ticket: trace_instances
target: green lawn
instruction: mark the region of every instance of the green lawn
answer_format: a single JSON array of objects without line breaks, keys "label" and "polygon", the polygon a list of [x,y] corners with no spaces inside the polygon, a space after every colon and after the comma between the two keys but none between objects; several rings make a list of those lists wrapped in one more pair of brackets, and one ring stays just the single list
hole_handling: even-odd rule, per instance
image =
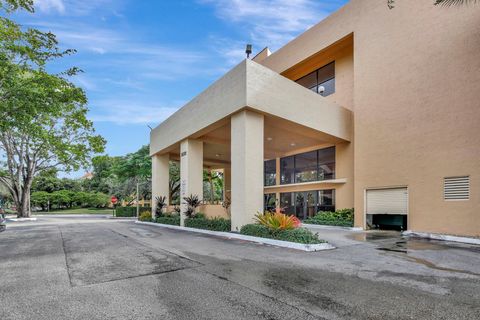
[{"label": "green lawn", "polygon": [[112,215],[113,211],[112,209],[108,209],[90,208],[76,208],[74,209],[69,209],[59,210],[47,212],[35,212],[32,214],[84,214],[101,214]]}]

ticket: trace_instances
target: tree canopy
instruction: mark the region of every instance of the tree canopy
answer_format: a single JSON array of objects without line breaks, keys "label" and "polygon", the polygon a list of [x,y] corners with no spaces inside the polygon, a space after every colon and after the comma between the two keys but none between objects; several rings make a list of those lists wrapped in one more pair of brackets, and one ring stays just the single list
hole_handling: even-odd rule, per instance
[{"label": "tree canopy", "polygon": [[[88,165],[92,153],[103,152],[105,143],[101,136],[95,135],[92,122],[87,119],[87,98],[85,92],[68,79],[81,71],[74,66],[60,74],[50,74],[46,69],[46,65],[56,59],[75,53],[75,50],[60,50],[55,35],[49,32],[42,32],[36,29],[23,27],[8,18],[0,17],[0,149],[2,158],[0,164],[0,182],[4,184],[10,193],[17,208],[17,216],[29,216],[29,196],[34,177],[40,172],[56,168],[66,171],[77,170]],[[0,10],[7,12],[22,8],[33,13],[33,0],[6,0],[0,2]]]}]

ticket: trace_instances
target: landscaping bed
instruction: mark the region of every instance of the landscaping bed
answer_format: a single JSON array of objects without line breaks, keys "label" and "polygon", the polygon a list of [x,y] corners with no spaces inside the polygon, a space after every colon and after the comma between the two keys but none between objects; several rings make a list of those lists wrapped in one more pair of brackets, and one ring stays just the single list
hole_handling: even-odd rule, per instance
[{"label": "landscaping bed", "polygon": [[342,209],[334,212],[325,211],[321,211],[313,217],[307,219],[302,222],[305,224],[325,225],[330,226],[353,227],[354,223],[354,213],[353,209]]},{"label": "landscaping bed", "polygon": [[306,244],[316,244],[325,243],[325,241],[319,239],[317,234],[315,234],[309,230],[304,228],[298,228],[286,230],[273,230],[259,224],[249,224],[241,227],[240,233],[245,235],[259,237],[292,242]]},{"label": "landscaping bed", "polygon": [[152,221],[151,212],[145,211],[140,215],[138,223],[161,226],[169,228],[208,234],[216,236],[238,239],[307,251],[313,251],[333,249],[334,247],[322,240],[318,238],[318,234],[314,233],[307,229],[299,227],[301,223],[295,216],[291,216],[280,213],[270,213],[258,214],[255,216],[257,223],[243,226],[240,231],[240,234],[231,232],[231,220],[222,218],[208,218],[202,213],[191,214],[185,221],[185,226],[180,226],[180,216],[177,214],[163,214]]}]

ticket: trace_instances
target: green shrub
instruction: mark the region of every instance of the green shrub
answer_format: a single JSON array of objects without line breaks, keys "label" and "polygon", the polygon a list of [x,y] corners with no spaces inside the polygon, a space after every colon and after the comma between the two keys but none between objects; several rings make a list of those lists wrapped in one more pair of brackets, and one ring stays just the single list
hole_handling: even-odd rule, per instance
[{"label": "green shrub", "polygon": [[309,230],[304,228],[298,228],[286,230],[273,230],[259,224],[249,224],[241,227],[240,233],[246,235],[260,237],[292,242],[306,244],[317,244],[325,242],[325,241],[318,239],[318,235],[313,233]]},{"label": "green shrub", "polygon": [[179,226],[180,224],[180,216],[177,214],[165,215],[165,214],[161,216],[156,218],[155,222],[157,223],[170,225],[174,225]]},{"label": "green shrub", "polygon": [[143,211],[140,215],[138,219],[141,221],[150,221],[148,222],[152,221],[152,218],[151,211]]},{"label": "green shrub", "polygon": [[192,216],[189,218],[200,219],[207,219],[205,214],[201,212],[197,212],[199,213],[196,213]]},{"label": "green shrub", "polygon": [[220,231],[227,232],[231,231],[231,221],[223,218],[213,218],[197,217],[198,214],[191,218],[187,218],[185,221],[185,226],[193,228],[210,230],[215,231]]},{"label": "green shrub", "polygon": [[305,220],[304,223],[309,224],[327,225],[347,227],[353,227],[354,221],[354,209],[341,209],[334,212],[325,211],[321,211],[314,216]]},{"label": "green shrub", "polygon": [[[116,216],[119,217],[136,217],[137,208],[134,206],[130,207],[117,207],[116,210]],[[150,211],[151,213],[151,208],[149,207],[140,207],[141,212],[146,211]]]}]

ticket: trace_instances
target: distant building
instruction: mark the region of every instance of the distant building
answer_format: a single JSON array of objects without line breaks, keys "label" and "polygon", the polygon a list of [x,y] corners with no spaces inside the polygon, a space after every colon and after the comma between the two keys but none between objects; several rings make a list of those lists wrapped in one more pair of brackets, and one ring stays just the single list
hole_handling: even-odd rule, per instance
[{"label": "distant building", "polygon": [[93,173],[89,172],[85,173],[81,178],[80,176],[80,180],[89,180],[93,179],[94,175]]}]

